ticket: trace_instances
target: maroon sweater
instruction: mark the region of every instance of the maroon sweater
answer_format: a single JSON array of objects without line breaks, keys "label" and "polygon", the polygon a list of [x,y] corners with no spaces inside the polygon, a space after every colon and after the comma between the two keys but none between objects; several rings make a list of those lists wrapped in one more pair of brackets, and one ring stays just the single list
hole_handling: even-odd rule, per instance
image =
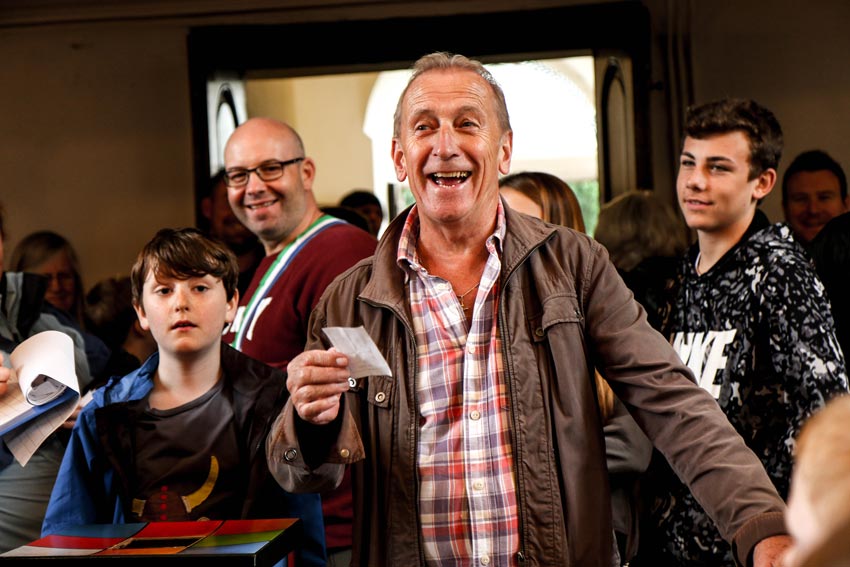
[{"label": "maroon sweater", "polygon": [[[329,283],[338,275],[360,260],[373,254],[377,240],[367,232],[350,224],[344,223],[330,226],[313,238],[291,261],[264,299],[269,304],[259,307],[253,321],[241,321],[240,325],[253,325],[242,342],[241,351],[272,366],[285,370],[289,361],[303,350],[310,313]],[[327,549],[351,547],[353,511],[350,478],[347,471],[338,489],[322,494],[326,536]],[[276,258],[277,254],[263,258],[245,294],[240,300],[240,312],[246,306],[258,287],[264,275]],[[232,328],[227,330],[222,339],[229,344],[236,338]]]}]

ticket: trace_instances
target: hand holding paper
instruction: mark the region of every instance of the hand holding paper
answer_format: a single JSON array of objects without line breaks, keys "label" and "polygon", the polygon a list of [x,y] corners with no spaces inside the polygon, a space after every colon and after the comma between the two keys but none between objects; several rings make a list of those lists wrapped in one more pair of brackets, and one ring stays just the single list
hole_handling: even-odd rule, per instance
[{"label": "hand holding paper", "polygon": [[362,325],[356,328],[338,327],[329,327],[322,329],[334,347],[348,357],[350,374],[352,378],[358,378],[370,375],[392,375],[390,368],[373,341]]},{"label": "hand holding paper", "polygon": [[365,329],[361,326],[356,328],[328,327],[324,331],[334,348],[329,350],[310,350],[302,352],[293,358],[288,365],[287,387],[290,392],[290,400],[299,416],[306,421],[318,425],[330,423],[339,415],[341,395],[348,390],[353,379],[370,375],[391,375],[391,370]]},{"label": "hand holding paper", "polygon": [[8,389],[5,395],[0,396],[0,435],[16,459],[24,465],[47,437],[61,425],[74,411],[80,398],[78,380],[75,373],[73,341],[66,333],[49,330],[34,335],[16,347],[9,360],[13,369],[9,376]]}]

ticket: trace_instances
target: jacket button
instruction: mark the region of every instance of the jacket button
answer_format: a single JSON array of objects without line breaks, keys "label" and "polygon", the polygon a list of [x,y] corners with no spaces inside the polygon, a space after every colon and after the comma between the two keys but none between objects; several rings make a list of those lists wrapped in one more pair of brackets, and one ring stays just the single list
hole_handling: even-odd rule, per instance
[{"label": "jacket button", "polygon": [[378,392],[375,396],[375,398],[376,402],[380,403],[384,402],[386,398],[386,394],[383,392]]},{"label": "jacket button", "polygon": [[356,379],[352,377],[349,377],[348,380],[349,387],[353,389],[356,388],[357,384]]},{"label": "jacket button", "polygon": [[345,459],[349,457],[350,455],[350,451],[347,449],[344,448],[339,451],[339,453],[340,457]]},{"label": "jacket button", "polygon": [[284,454],[284,459],[287,461],[292,462],[296,460],[297,456],[297,450],[293,448],[287,450]]},{"label": "jacket button", "polygon": [[535,329],[534,334],[538,337],[543,337],[544,335],[544,331],[542,327],[539,327]]}]

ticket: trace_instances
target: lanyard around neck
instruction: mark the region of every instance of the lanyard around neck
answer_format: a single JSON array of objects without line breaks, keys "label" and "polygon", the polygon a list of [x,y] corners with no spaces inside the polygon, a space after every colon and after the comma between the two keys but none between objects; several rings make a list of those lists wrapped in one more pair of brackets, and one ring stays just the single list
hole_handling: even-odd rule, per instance
[{"label": "lanyard around neck", "polygon": [[332,225],[346,222],[328,215],[322,215],[283,249],[263,276],[258,286],[247,305],[239,327],[231,346],[240,351],[245,336],[259,305],[266,296],[297,254],[318,234]]}]

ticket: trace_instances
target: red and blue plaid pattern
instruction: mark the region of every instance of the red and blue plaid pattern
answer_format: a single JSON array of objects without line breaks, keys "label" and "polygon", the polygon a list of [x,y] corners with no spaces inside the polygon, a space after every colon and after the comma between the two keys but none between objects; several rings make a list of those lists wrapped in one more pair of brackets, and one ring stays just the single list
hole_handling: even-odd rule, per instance
[{"label": "red and blue plaid pattern", "polygon": [[419,502],[422,534],[427,562],[433,565],[514,565],[519,542],[512,448],[510,442],[510,414],[496,314],[501,264],[499,254],[505,231],[504,211],[499,203],[496,232],[485,241],[489,255],[476,296],[469,328],[461,306],[450,283],[440,277],[430,275],[420,263],[416,249],[419,221],[416,206],[409,213],[399,244],[398,262],[408,274],[411,309],[418,353],[416,390],[420,420],[418,451],[418,469],[420,480]]}]

